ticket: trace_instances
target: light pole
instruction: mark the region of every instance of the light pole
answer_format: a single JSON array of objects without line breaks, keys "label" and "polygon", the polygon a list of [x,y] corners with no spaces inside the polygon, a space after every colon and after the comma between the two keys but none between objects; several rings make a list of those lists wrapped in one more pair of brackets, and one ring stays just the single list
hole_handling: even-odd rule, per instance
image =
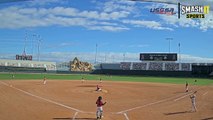
[{"label": "light pole", "polygon": [[178,46],[179,50],[179,63],[181,63],[181,56],[180,51],[181,53],[181,48],[179,47],[181,47],[179,42]]},{"label": "light pole", "polygon": [[40,61],[40,49],[41,39],[40,35],[37,36],[37,40],[38,44],[37,42],[38,46],[38,61]]},{"label": "light pole", "polygon": [[98,44],[96,44],[96,48],[95,59],[95,65],[97,61],[97,50]]},{"label": "light pole", "polygon": [[170,54],[171,45],[171,41],[174,39],[172,38],[167,38],[165,39],[169,41],[169,52]]},{"label": "light pole", "polygon": [[34,41],[35,43],[37,39],[37,35],[35,34],[33,34],[32,43],[32,56],[34,59],[34,48],[36,44],[34,46]]},{"label": "light pole", "polygon": [[123,55],[123,62],[125,62],[125,52]]},{"label": "light pole", "polygon": [[107,55],[105,52],[105,62],[106,64],[106,59]]},{"label": "light pole", "polygon": [[27,32],[26,30],[25,37],[25,43],[24,47],[23,56],[26,56],[26,51],[27,39]]}]

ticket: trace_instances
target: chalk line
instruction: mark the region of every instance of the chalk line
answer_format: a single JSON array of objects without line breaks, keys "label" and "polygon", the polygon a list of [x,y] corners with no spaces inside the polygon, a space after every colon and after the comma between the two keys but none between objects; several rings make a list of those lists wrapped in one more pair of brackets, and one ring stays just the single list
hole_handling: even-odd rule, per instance
[{"label": "chalk line", "polygon": [[203,96],[205,96],[208,92],[208,91],[204,93]]},{"label": "chalk line", "polygon": [[[177,101],[182,99],[188,96],[193,94],[193,92],[191,91],[187,93],[191,93],[192,94],[188,94],[179,98],[178,98],[173,101]],[[197,91],[205,87],[206,86],[197,88],[198,89],[194,91]],[[207,94],[207,93],[206,92],[206,94]]]},{"label": "chalk line", "polygon": [[192,93],[191,91],[189,95],[189,93],[185,95],[174,100],[175,102],[184,98],[192,94]]},{"label": "chalk line", "polygon": [[130,120],[129,119],[126,113],[122,114],[125,116],[126,120]]},{"label": "chalk line", "polygon": [[72,120],[75,120],[76,116],[77,116],[78,112],[75,112],[75,113]]}]

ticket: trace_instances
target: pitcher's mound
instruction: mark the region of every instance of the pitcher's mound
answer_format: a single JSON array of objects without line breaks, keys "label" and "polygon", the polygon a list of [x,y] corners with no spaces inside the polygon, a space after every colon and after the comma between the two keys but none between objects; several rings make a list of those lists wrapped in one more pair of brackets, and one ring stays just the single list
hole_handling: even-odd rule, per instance
[{"label": "pitcher's mound", "polygon": [[94,90],[90,91],[93,92],[100,93],[100,92],[104,93],[108,93],[108,91],[104,89],[102,89],[98,91]]},{"label": "pitcher's mound", "polygon": [[102,89],[98,91],[96,91],[96,87],[95,86],[91,87],[92,86],[88,86],[84,87],[79,87],[75,89],[72,90],[72,92],[79,93],[108,93],[108,90],[104,89]]}]

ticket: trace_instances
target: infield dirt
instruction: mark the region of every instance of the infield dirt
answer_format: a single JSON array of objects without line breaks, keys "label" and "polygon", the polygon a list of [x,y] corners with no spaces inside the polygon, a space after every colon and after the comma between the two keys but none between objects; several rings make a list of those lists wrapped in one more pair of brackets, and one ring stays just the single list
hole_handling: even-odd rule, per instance
[{"label": "infield dirt", "polygon": [[[79,79],[78,81],[68,80],[47,80],[47,84],[43,86],[42,80],[8,80],[6,81],[0,81],[0,120],[71,120],[75,117],[75,120],[95,120],[96,105],[95,103],[98,96],[102,96],[104,101],[108,102],[104,107],[104,116],[103,120],[175,120],[209,120],[213,119],[213,86],[201,86],[189,85],[190,93],[185,93],[185,85],[168,84],[135,82],[115,82],[103,81],[103,83],[99,83],[99,81],[85,81],[83,84]],[[197,112],[190,112],[191,108],[191,101],[188,95],[190,95],[195,90],[199,91],[196,95]],[[101,86],[102,92],[95,91],[97,85]]]}]

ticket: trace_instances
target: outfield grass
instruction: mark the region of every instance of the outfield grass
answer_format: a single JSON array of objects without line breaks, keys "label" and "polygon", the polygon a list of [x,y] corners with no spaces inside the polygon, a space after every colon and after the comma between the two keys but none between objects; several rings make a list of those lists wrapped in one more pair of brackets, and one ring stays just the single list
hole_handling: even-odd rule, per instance
[{"label": "outfield grass", "polygon": [[[0,80],[12,80],[10,79],[18,80],[22,79],[23,80],[35,79],[36,80],[42,80],[45,75],[47,79],[58,80],[81,80],[82,78],[82,77],[87,80],[99,80],[100,78],[105,81],[105,80],[110,81],[121,81],[140,82],[148,82],[165,83],[181,84],[185,84],[185,83],[187,80],[189,84],[204,85],[208,85],[213,84],[213,80],[212,79],[196,78],[181,78],[177,77],[178,78],[172,77],[153,77],[135,76],[112,76],[100,75],[82,74],[14,74],[14,78],[12,78],[12,76],[13,74],[6,73],[2,73],[1,75],[0,73]],[[194,82],[195,79],[198,81],[196,82]]]}]

